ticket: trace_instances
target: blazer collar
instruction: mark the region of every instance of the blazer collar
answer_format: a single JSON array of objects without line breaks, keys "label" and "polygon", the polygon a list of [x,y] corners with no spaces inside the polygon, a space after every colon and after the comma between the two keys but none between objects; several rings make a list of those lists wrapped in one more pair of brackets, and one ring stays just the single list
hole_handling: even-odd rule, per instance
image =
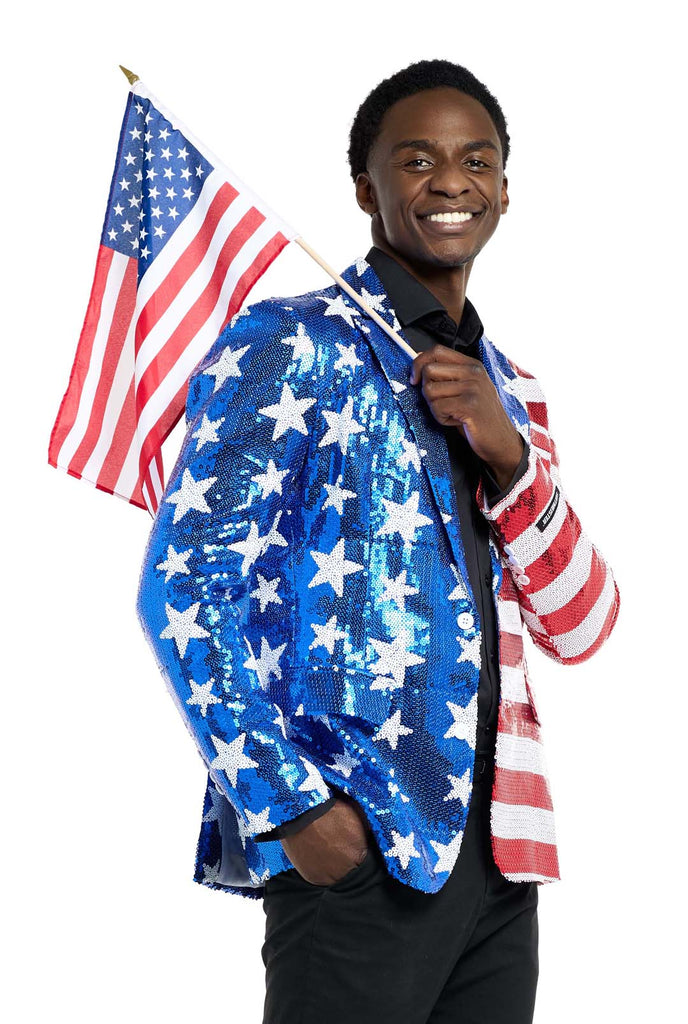
[{"label": "blazer collar", "polygon": [[[460,529],[458,507],[454,490],[448,449],[443,430],[439,428],[419,387],[410,385],[409,378],[412,358],[369,316],[340,287],[336,286],[348,305],[355,306],[357,313],[352,319],[355,325],[373,351],[396,401],[402,410],[421,457],[422,470],[426,473],[438,511],[442,519],[456,563],[459,567],[470,592]],[[506,359],[483,334],[479,343],[480,357],[507,413],[526,441],[530,440],[529,419],[511,384],[516,374]],[[360,256],[341,273],[341,277],[410,345],[382,283],[372,266]]]}]

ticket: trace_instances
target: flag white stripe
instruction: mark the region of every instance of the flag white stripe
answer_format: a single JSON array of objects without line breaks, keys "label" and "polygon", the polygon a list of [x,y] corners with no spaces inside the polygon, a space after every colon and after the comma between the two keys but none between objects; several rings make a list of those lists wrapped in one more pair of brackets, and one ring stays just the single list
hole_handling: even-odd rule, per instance
[{"label": "flag white stripe", "polygon": [[502,665],[500,675],[501,695],[504,700],[509,701],[523,703],[528,703],[528,697],[525,685],[525,676],[522,668],[506,666]]},{"label": "flag white stripe", "polygon": [[527,839],[549,844],[555,845],[555,836],[553,811],[528,805],[510,804],[492,800],[491,807],[492,834],[498,838],[509,839]]},{"label": "flag white stripe", "polygon": [[133,437],[131,438],[126,456],[123,462],[115,487],[116,492],[130,500],[135,491],[139,476],[139,463],[140,441],[137,431],[134,431]]},{"label": "flag white stripe", "polygon": [[527,772],[546,776],[543,752],[540,742],[529,738],[502,732],[497,733],[495,762],[498,767],[509,770]]},{"label": "flag white stripe", "polygon": [[[520,607],[517,601],[500,598],[498,601],[498,611],[499,627],[501,631],[517,635],[522,636],[522,624]],[[509,571],[504,568],[504,572]]]},{"label": "flag white stripe", "polygon": [[[152,484],[157,504],[162,494],[164,489],[161,482],[158,470],[156,459],[155,458],[150,461],[149,468],[150,477]],[[154,512],[153,508],[149,506],[151,512]]]},{"label": "flag white stripe", "polygon": [[544,395],[540,386],[536,378],[529,378],[523,377],[518,374],[511,382],[512,387],[517,391],[517,396],[524,401],[540,403],[545,403]]},{"label": "flag white stripe", "polygon": [[126,270],[130,262],[130,258],[114,251],[108,274],[102,300],[100,313],[91,351],[91,357],[81,393],[76,418],[60,449],[58,460],[59,466],[68,467],[86,434],[95,397],[99,385],[105,351],[115,309]]}]

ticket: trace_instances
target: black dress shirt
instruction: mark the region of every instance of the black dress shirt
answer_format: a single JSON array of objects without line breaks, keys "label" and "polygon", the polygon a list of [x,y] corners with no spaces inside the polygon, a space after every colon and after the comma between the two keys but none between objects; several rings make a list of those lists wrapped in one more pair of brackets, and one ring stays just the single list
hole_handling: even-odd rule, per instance
[{"label": "black dress shirt", "polygon": [[[495,741],[499,698],[498,643],[495,604],[492,588],[492,569],[488,543],[490,526],[474,500],[481,474],[488,503],[492,506],[502,499],[527,469],[529,447],[525,441],[521,461],[507,487],[501,490],[489,468],[474,452],[459,430],[454,427],[441,427],[446,437],[459,514],[460,526],[470,583],[482,625],[481,656],[478,695],[478,723],[476,750],[491,752]],[[426,351],[439,342],[479,359],[479,341],[483,334],[483,325],[472,303],[465,297],[460,324],[456,324],[436,297],[394,258],[374,245],[365,257],[381,281],[406,337],[416,352]],[[272,830],[253,836],[256,841],[276,840],[296,832],[328,811],[338,799],[336,795]]]}]

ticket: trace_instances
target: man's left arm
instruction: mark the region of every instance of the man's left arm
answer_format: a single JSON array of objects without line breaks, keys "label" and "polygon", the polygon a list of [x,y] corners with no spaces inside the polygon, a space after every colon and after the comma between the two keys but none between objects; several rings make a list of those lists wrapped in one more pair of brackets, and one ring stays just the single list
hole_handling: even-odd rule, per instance
[{"label": "man's left arm", "polygon": [[[536,379],[508,360],[523,388],[531,427],[528,447],[507,413],[482,361],[438,344],[414,357],[409,383],[419,386],[437,422],[460,430],[480,460],[494,475],[492,501],[486,490],[486,473],[482,474],[475,496],[480,510],[491,525],[497,545],[515,583],[522,618],[536,646],[557,662],[572,664],[588,659],[610,635],[619,613],[619,592],[609,564],[588,538],[560,486],[558,452],[550,434],[546,402]],[[494,492],[494,486],[505,488],[507,493]]]},{"label": "man's left arm", "polygon": [[534,642],[543,652],[560,663],[575,664],[592,656],[610,635],[618,616],[620,596],[611,568],[599,550],[586,535],[561,486],[557,448],[549,432],[547,406],[536,380],[512,363],[517,374],[528,379],[528,390],[534,401],[528,403],[531,422],[531,444],[525,446],[522,461],[505,491],[496,495],[494,486],[484,474],[475,493],[478,506],[491,525],[499,548],[507,562],[516,586],[522,617]]}]

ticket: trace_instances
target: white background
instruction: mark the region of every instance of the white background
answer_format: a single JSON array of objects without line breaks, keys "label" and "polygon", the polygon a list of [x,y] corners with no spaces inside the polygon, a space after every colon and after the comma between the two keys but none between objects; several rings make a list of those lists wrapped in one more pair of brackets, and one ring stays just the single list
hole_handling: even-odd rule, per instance
[{"label": "white background", "polygon": [[[468,66],[501,100],[513,143],[507,167],[511,206],[473,272],[468,290],[494,343],[539,379],[546,393],[567,494],[584,527],[613,567],[621,593],[621,615],[610,641],[586,664],[562,668],[528,645],[552,781],[563,881],[540,888],[541,969],[536,1024],[676,1019],[686,1001],[678,996],[683,967],[675,930],[685,912],[684,809],[680,747],[685,730],[684,435],[685,391],[685,95],[678,28],[669,3],[484,4],[197,4],[166,1],[134,4],[25,4],[4,22],[4,282],[4,492],[3,841],[4,1017],[15,1024],[63,1018],[71,1022],[262,1021],[262,902],[204,889],[190,880],[207,773],[163,684],[134,614],[139,568],[151,521],[147,514],[47,466],[47,447],[85,313],[127,89],[117,64],[133,68],[169,108],[340,272],[370,245],[369,220],[356,206],[346,159],[349,127],[359,104],[380,80],[417,59],[443,57]],[[327,286],[330,279],[297,245],[291,245],[258,282],[248,301]]]}]

